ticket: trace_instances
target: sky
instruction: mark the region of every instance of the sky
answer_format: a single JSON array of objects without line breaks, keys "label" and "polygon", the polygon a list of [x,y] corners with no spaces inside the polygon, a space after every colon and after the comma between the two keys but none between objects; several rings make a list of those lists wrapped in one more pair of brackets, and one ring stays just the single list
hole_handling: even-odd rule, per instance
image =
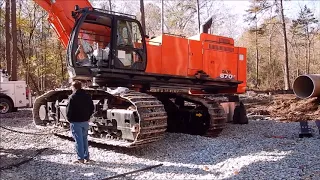
[{"label": "sky", "polygon": [[[320,0],[291,0],[289,1],[284,1],[284,12],[286,16],[293,19],[297,18],[300,10],[302,8],[306,5],[313,11],[316,18],[320,19]],[[238,25],[242,26],[237,28],[241,28],[241,31],[245,31],[243,30],[248,27],[248,23],[243,21],[245,20],[244,16],[246,13],[246,9],[248,9],[250,5],[250,1],[248,0],[223,0],[224,4],[228,7],[232,9],[232,13],[238,15]]]},{"label": "sky", "polygon": [[[284,5],[284,12],[286,16],[292,19],[293,19],[297,18],[300,10],[302,8],[306,5],[313,11],[316,18],[320,20],[320,0],[285,0],[283,1]],[[226,12],[228,13],[236,14],[237,20],[236,26],[239,31],[234,37],[238,37],[248,26],[248,22],[244,22],[244,16],[246,13],[246,9],[248,9],[250,4],[250,0],[215,0],[218,1],[223,2],[231,11]],[[144,3],[154,3],[160,6],[161,0],[144,0]],[[140,1],[138,0],[112,0],[112,2],[123,1],[138,3]],[[102,2],[106,2],[106,0],[92,0],[90,1]],[[269,0],[271,2],[275,0]],[[166,1],[171,1],[169,0],[163,0]],[[173,1],[175,0],[170,0]]]},{"label": "sky", "polygon": [[[304,5],[307,5],[311,10],[315,12],[315,16],[319,18],[320,18],[320,0],[293,0],[289,1],[284,1],[284,11],[286,15],[287,16],[291,18],[296,18],[300,10],[300,8],[304,7]],[[248,9],[249,5],[250,5],[250,1],[246,0],[223,0],[224,4],[228,5],[227,6],[232,8],[233,12],[233,13],[238,14],[242,16],[245,14],[245,10]]]},{"label": "sky", "polygon": [[[293,18],[297,17],[298,14],[301,7],[302,8],[305,4],[315,12],[315,16],[319,18],[320,20],[320,0],[284,0],[284,8],[286,16]],[[241,17],[245,14],[245,10],[248,9],[248,8],[250,4],[250,0],[219,0],[224,2],[224,4],[231,8],[232,8],[232,12],[241,16]],[[158,4],[161,3],[161,0],[144,0],[145,4],[151,2]],[[113,3],[116,3],[118,1],[122,1],[133,2],[138,3],[138,0],[112,0]],[[89,1],[102,2],[106,2],[106,0],[91,0]],[[163,0],[166,1],[171,1],[169,0]],[[244,19],[242,18],[240,18],[240,19]],[[269,0],[272,1],[274,0]]]}]

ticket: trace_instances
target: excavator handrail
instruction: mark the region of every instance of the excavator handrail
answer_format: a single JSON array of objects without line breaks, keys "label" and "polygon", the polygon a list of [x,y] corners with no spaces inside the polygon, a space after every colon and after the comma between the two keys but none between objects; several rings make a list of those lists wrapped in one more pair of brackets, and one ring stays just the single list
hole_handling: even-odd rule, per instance
[{"label": "excavator handrail", "polygon": [[93,10],[100,11],[104,13],[108,13],[114,15],[121,15],[128,16],[132,18],[137,19],[135,15],[128,14],[119,12],[112,11],[98,8],[93,8]]}]

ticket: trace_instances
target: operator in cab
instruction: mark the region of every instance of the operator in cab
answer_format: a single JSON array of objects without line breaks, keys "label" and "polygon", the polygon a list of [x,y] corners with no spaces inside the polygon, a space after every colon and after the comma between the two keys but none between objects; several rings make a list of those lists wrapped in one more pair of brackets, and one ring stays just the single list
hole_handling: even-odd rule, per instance
[{"label": "operator in cab", "polygon": [[84,163],[95,162],[90,159],[89,155],[88,144],[88,140],[89,120],[94,111],[94,107],[92,99],[89,94],[88,94],[82,89],[82,85],[80,81],[74,81],[71,86],[73,93],[69,98],[69,102],[66,111],[67,115],[67,119],[70,123],[70,129],[72,133],[73,137],[75,141],[75,147],[78,159],[73,163]]}]

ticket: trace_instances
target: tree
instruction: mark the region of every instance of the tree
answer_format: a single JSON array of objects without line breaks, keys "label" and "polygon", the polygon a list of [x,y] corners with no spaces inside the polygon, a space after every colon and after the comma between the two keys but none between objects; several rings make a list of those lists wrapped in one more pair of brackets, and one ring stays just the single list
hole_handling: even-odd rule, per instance
[{"label": "tree", "polygon": [[164,32],[164,6],[163,8],[164,3],[163,5],[163,0],[161,0],[161,34],[165,33]]},{"label": "tree", "polygon": [[293,33],[294,33],[305,40],[305,73],[308,74],[310,73],[310,68],[311,48],[311,44],[316,34],[316,30],[315,26],[318,21],[314,16],[313,12],[305,5],[303,9],[300,10],[298,18],[296,20],[292,20],[293,25],[292,23],[291,29]]},{"label": "tree", "polygon": [[197,7],[196,5],[197,9],[197,16],[198,22],[197,20],[198,24],[198,30],[200,34],[200,25],[201,27],[200,20],[200,13],[199,0],[196,0]]},{"label": "tree", "polygon": [[266,52],[262,52],[260,56],[264,57],[268,56],[266,62],[261,62],[265,64],[264,68],[262,70],[266,77],[267,81],[264,82],[264,84],[270,87],[274,86],[275,78],[275,65],[276,67],[275,57],[273,53],[275,52],[274,43],[277,36],[276,34],[280,32],[278,26],[280,22],[279,21],[275,16],[274,18],[270,12],[270,16],[268,19],[264,19],[264,21],[261,25],[261,30],[262,28],[263,33],[261,37],[261,41],[262,51],[267,48]]},{"label": "tree", "polygon": [[5,34],[4,36],[5,23],[3,23],[4,19],[3,17],[3,13],[5,13],[2,8],[4,3],[6,2],[4,0],[0,0],[0,68],[5,65],[6,58],[5,57],[5,48],[4,41],[5,37],[4,39]]},{"label": "tree", "polygon": [[[310,73],[316,73],[320,72],[320,66],[319,62],[320,56],[320,23],[318,22],[309,25],[310,42],[306,45],[306,35],[304,29],[297,26],[293,26],[293,22],[290,18],[281,16],[281,6],[280,1],[274,2],[268,1],[272,8],[267,8],[269,12],[269,15],[257,13],[257,18],[261,18],[257,26],[251,26],[251,28],[245,31],[236,42],[237,46],[247,47],[247,58],[248,86],[251,87],[255,86],[256,82],[256,47],[258,47],[259,53],[259,81],[260,79],[259,89],[269,90],[276,89],[290,89],[290,84],[296,77],[301,72],[298,70],[304,68],[305,60],[306,56],[305,49],[308,48],[308,64],[310,64]],[[258,42],[258,46],[256,46],[256,35],[254,31],[249,32],[256,29],[259,30],[257,34]],[[283,33],[283,22],[285,22],[286,32]],[[287,88],[285,84],[286,78],[289,82]],[[287,47],[285,47],[285,42],[289,43]],[[291,27],[289,31],[287,31],[288,27]],[[286,35],[286,42],[285,39],[284,33]],[[285,59],[288,53],[287,60]],[[251,16],[254,17],[255,13]],[[287,74],[285,69],[287,69]]]},{"label": "tree", "polygon": [[251,32],[255,33],[255,42],[256,60],[256,80],[255,87],[258,87],[260,83],[259,76],[259,61],[258,34],[262,34],[263,32],[264,31],[260,28],[258,28],[258,21],[259,21],[261,16],[258,16],[272,6],[266,1],[268,0],[253,0],[251,5],[250,6],[246,11],[248,13],[245,21],[250,23],[254,22],[254,27],[251,27]]},{"label": "tree", "polygon": [[4,0],[6,1],[5,4],[6,9],[5,14],[5,28],[6,44],[6,49],[5,47],[6,55],[6,61],[7,71],[10,75],[11,73],[11,48],[10,43],[11,39],[10,30],[10,0]]},{"label": "tree", "polygon": [[192,31],[188,30],[187,28],[189,23],[192,24],[195,22],[194,15],[197,11],[196,9],[196,5],[191,1],[186,1],[182,0],[180,1],[166,1],[164,5],[165,7],[165,15],[164,19],[165,19],[164,25],[166,26],[167,32],[172,34],[189,35],[194,34],[194,30],[199,29],[196,27],[192,27]]},{"label": "tree", "polygon": [[[108,1],[108,3],[104,2],[100,2],[100,7],[103,9],[111,11],[115,8],[115,4],[111,2],[113,1],[109,0]],[[91,2],[94,7],[95,5],[95,3],[93,2]]]},{"label": "tree", "polygon": [[[168,33],[181,35],[188,36],[194,35],[199,33],[199,29],[198,25],[203,22],[210,17],[214,18],[213,19],[212,28],[215,32],[214,33],[219,35],[223,35],[223,34],[225,29],[229,29],[229,27],[221,26],[228,22],[230,18],[230,14],[225,12],[229,11],[225,7],[223,3],[219,1],[205,0],[179,0],[177,1],[167,1],[164,3],[165,15],[165,22],[164,24]],[[194,15],[199,13],[199,17]],[[223,32],[223,33],[219,33],[219,31]],[[199,4],[199,8],[197,7]]]},{"label": "tree", "polygon": [[146,33],[145,20],[145,18],[144,5],[144,1],[142,0],[140,0],[140,7],[141,19],[141,23],[143,31],[143,35],[147,34]]},{"label": "tree", "polygon": [[111,0],[109,0],[109,10],[112,11],[112,4]]},{"label": "tree", "polygon": [[[283,0],[275,0],[276,3],[278,8],[277,12],[279,12],[279,14],[281,17],[282,22],[282,26],[284,42],[285,49],[284,54],[285,54],[284,69],[284,76],[285,90],[291,89],[290,82],[289,76],[290,78],[289,71],[289,59],[287,42],[288,42],[287,38],[286,25],[284,11],[283,4]],[[280,1],[280,4],[277,2]]]},{"label": "tree", "polygon": [[146,12],[145,10],[145,12],[146,32],[149,36],[155,36],[160,34],[161,32],[161,12],[159,7],[151,3],[149,3],[145,5]]},{"label": "tree", "polygon": [[60,43],[57,36],[47,20],[47,13],[44,11],[37,5],[31,1],[26,1],[22,7],[21,0],[19,2],[17,25],[18,31],[18,58],[20,58],[20,67],[18,70],[19,74],[25,79],[30,87],[39,94],[49,89],[57,87],[63,83],[66,78],[67,74],[65,62],[65,51],[60,44],[59,46],[56,44]]},{"label": "tree", "polygon": [[11,0],[11,25],[12,43],[12,67],[11,80],[15,81],[18,80],[17,77],[18,76],[17,73],[18,64],[17,57],[17,32],[16,15],[16,0]]}]

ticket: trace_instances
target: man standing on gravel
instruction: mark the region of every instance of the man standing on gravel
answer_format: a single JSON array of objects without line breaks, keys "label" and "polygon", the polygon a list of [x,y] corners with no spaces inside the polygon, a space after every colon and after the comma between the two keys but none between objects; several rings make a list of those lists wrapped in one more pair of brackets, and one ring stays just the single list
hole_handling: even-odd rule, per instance
[{"label": "man standing on gravel", "polygon": [[73,81],[72,86],[71,85],[73,93],[69,98],[69,102],[67,106],[66,112],[67,114],[67,118],[70,123],[70,127],[73,137],[75,141],[75,145],[78,158],[79,159],[73,163],[81,163],[88,162],[93,161],[89,159],[88,142],[88,138],[87,140],[89,125],[89,120],[94,111],[94,107],[93,102],[91,98],[82,88],[81,82],[77,81]]}]

